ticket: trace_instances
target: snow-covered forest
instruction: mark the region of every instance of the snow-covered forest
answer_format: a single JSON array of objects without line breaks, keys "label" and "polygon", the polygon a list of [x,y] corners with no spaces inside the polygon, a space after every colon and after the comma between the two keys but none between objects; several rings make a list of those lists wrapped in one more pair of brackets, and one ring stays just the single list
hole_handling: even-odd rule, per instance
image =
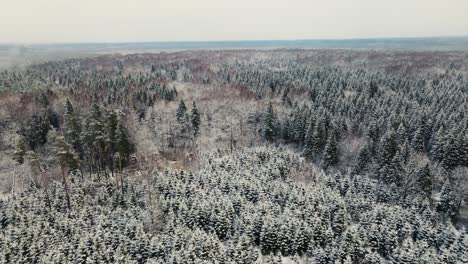
[{"label": "snow-covered forest", "polygon": [[338,50],[200,51],[102,56],[54,61],[0,71],[0,226],[0,262],[5,263],[379,263],[468,263],[467,209],[468,185],[468,56],[465,52]]}]

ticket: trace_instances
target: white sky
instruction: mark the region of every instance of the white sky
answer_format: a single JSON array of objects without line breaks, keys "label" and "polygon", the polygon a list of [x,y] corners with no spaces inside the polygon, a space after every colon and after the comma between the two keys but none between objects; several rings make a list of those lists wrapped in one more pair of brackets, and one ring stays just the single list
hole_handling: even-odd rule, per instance
[{"label": "white sky", "polygon": [[168,41],[291,39],[356,38],[390,37],[449,36],[468,36],[468,0],[284,0],[108,0],[0,0],[0,43],[100,42]]}]

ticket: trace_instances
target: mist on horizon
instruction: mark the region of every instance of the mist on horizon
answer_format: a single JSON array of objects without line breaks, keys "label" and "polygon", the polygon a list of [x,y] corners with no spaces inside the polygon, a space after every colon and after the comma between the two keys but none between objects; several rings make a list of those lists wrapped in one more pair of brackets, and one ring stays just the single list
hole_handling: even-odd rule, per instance
[{"label": "mist on horizon", "polygon": [[358,3],[344,0],[322,1],[293,0],[288,2],[276,0],[262,0],[254,1],[240,0],[235,2],[214,0],[186,1],[181,0],[169,1],[139,0],[135,1],[113,0],[92,1],[52,0],[21,0],[5,2],[2,6],[3,13],[0,17],[0,43],[60,43],[182,41],[268,40],[303,39],[332,39],[448,36],[468,36],[468,17],[466,13],[468,2],[462,0],[430,1],[403,1],[363,0]]}]

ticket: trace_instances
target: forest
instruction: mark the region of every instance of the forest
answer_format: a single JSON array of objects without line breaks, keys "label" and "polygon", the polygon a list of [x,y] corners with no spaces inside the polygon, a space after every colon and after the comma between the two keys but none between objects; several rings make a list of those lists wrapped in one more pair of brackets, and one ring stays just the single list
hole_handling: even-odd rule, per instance
[{"label": "forest", "polygon": [[55,60],[0,70],[0,263],[373,263],[468,263],[468,53],[460,51],[412,51],[324,49],[291,49],[247,50],[208,50],[106,55]]}]

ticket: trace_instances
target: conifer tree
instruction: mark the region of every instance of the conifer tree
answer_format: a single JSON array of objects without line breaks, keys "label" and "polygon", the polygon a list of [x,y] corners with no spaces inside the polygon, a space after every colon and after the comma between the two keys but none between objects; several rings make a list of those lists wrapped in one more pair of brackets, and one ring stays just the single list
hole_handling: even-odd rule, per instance
[{"label": "conifer tree", "polygon": [[425,165],[425,166],[419,169],[416,175],[417,179],[417,183],[424,197],[428,199],[431,199],[433,186],[433,179],[428,164]]},{"label": "conifer tree", "polygon": [[25,159],[25,156],[27,152],[27,148],[26,143],[23,137],[20,137],[18,140],[14,154],[13,159],[19,164],[23,164]]},{"label": "conifer tree", "polygon": [[[26,142],[25,141],[23,137],[20,137],[16,145],[16,148],[14,153],[13,154],[13,159],[16,163],[20,165],[24,163],[27,150]],[[13,170],[12,189],[13,197],[15,194],[17,172],[16,165]]]},{"label": "conifer tree", "polygon": [[380,136],[380,131],[375,121],[373,121],[369,124],[368,129],[366,132],[366,137],[374,142],[378,142],[378,140]]},{"label": "conifer tree", "polygon": [[455,167],[463,164],[462,144],[460,139],[456,130],[452,130],[447,136],[444,147],[444,153],[442,160],[442,164],[445,169],[450,170],[454,169]]},{"label": "conifer tree", "polygon": [[[109,142],[106,142],[108,165],[109,166],[111,171],[111,174],[114,178],[114,163],[116,157],[117,145],[117,136],[119,120],[116,112],[111,110],[109,114],[108,115],[106,122],[106,140]],[[121,161],[120,153],[118,156],[118,160]]]},{"label": "conifer tree", "polygon": [[44,145],[47,141],[47,134],[51,126],[49,120],[45,114],[33,114],[30,120],[27,121],[25,125],[20,128],[19,133],[25,140],[27,144],[32,150],[36,150],[39,147]]},{"label": "conifer tree", "polygon": [[353,169],[353,173],[358,174],[362,173],[363,172],[367,169],[369,165],[372,160],[372,157],[369,148],[368,144],[365,144],[360,150],[357,157],[354,168]]},{"label": "conifer tree", "polygon": [[323,157],[323,164],[324,168],[328,168],[328,167],[336,165],[338,162],[338,154],[337,149],[335,136],[331,135],[328,140],[324,150]]},{"label": "conifer tree", "polygon": [[318,118],[315,126],[314,127],[314,134],[313,132],[311,143],[312,141],[312,146],[311,148],[313,152],[319,154],[323,151],[329,137],[327,138],[326,124],[323,118]]},{"label": "conifer tree", "polygon": [[406,164],[409,160],[410,156],[415,152],[411,152],[409,144],[407,140],[401,144],[399,149],[396,154],[398,159],[399,159],[402,164]]},{"label": "conifer tree", "polygon": [[176,111],[176,116],[177,120],[179,123],[184,122],[184,121],[186,117],[187,112],[187,108],[183,100],[181,100]]},{"label": "conifer tree", "polygon": [[397,140],[399,144],[403,144],[404,142],[408,140],[407,130],[404,124],[402,123],[401,122],[397,130],[396,134]]},{"label": "conifer tree", "polygon": [[276,116],[273,109],[272,103],[270,102],[265,116],[264,123],[264,136],[268,141],[272,141],[277,134],[277,123]]},{"label": "conifer tree", "polygon": [[452,186],[452,184],[449,179],[446,179],[442,187],[440,194],[439,200],[437,203],[436,207],[437,211],[438,211],[449,217],[454,217],[458,216],[461,204],[461,200],[460,200]]},{"label": "conifer tree", "polygon": [[71,171],[78,169],[79,165],[79,159],[71,146],[65,140],[63,136],[58,135],[55,130],[51,130],[48,134],[48,140],[52,156],[55,162],[57,162],[61,169],[62,175],[62,180],[66,194],[67,204],[68,209],[71,210],[70,197],[68,183],[65,170],[67,169]]},{"label": "conifer tree", "polygon": [[282,125],[281,130],[281,138],[287,142],[291,142],[292,138],[292,132],[291,134],[292,127],[291,122],[291,118],[287,118]]},{"label": "conifer tree", "polygon": [[195,101],[194,100],[191,115],[191,121],[193,133],[193,136],[196,137],[198,136],[200,132],[200,128],[201,120],[200,114],[196,105]]},{"label": "conifer tree", "polygon": [[425,141],[423,131],[421,127],[419,127],[416,131],[412,140],[411,145],[414,150],[419,152],[423,152],[425,148],[424,143]]},{"label": "conifer tree", "polygon": [[129,156],[133,153],[135,148],[129,137],[128,132],[124,124],[122,119],[119,119],[116,130],[115,134],[116,142],[116,148],[121,157],[122,158],[126,161],[128,160]]},{"label": "conifer tree", "polygon": [[380,168],[384,167],[384,166],[389,164],[393,161],[396,154],[398,150],[398,145],[396,139],[395,132],[394,134],[393,130],[389,130],[383,137],[381,141],[380,148],[381,153],[380,156]]},{"label": "conifer tree", "polygon": [[92,106],[91,111],[84,119],[84,125],[81,136],[81,141],[85,149],[90,168],[89,167],[90,173],[93,168],[97,169],[98,178],[101,171],[105,169],[105,164],[107,157],[105,150],[108,142],[107,136],[106,125],[103,119],[103,114],[98,104],[94,103]]},{"label": "conifer tree", "polygon": [[371,81],[369,84],[368,94],[370,98],[373,98],[376,94],[378,91],[378,86],[375,81]]},{"label": "conifer tree", "polygon": [[402,182],[402,170],[399,157],[395,156],[393,159],[388,162],[384,163],[379,172],[378,178],[384,183],[389,184],[395,184],[396,186],[400,186]]},{"label": "conifer tree", "polygon": [[64,119],[64,135],[67,142],[71,144],[77,154],[82,158],[82,145],[80,136],[82,131],[81,124],[79,117],[75,112],[72,103],[67,98],[65,109],[66,109]]},{"label": "conifer tree", "polygon": [[445,131],[442,127],[438,129],[436,133],[432,136],[431,141],[430,156],[435,160],[440,162],[444,159],[443,158],[445,155],[444,150],[445,152],[445,143],[446,139],[445,135]]},{"label": "conifer tree", "polygon": [[305,140],[304,150],[304,154],[307,158],[311,158],[314,152],[313,145],[314,127],[312,123],[309,123],[309,125],[306,133]]}]

